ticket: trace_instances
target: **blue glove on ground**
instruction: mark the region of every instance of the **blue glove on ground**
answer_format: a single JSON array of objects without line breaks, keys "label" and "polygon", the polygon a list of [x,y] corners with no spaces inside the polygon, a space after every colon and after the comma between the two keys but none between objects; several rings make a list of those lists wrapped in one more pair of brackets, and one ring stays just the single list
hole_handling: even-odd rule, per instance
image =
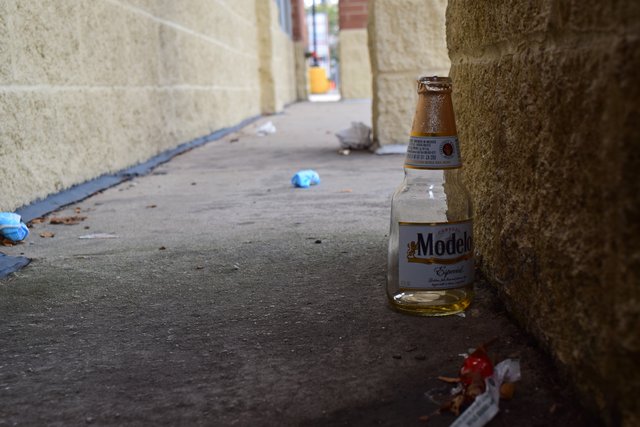
[{"label": "blue glove on ground", "polygon": [[11,241],[16,242],[22,241],[28,236],[29,232],[28,228],[21,220],[20,215],[7,212],[0,212],[0,235]]},{"label": "blue glove on ground", "polygon": [[292,177],[291,182],[295,187],[303,188],[307,188],[311,185],[316,185],[320,183],[320,178],[317,172],[313,170],[300,170]]}]

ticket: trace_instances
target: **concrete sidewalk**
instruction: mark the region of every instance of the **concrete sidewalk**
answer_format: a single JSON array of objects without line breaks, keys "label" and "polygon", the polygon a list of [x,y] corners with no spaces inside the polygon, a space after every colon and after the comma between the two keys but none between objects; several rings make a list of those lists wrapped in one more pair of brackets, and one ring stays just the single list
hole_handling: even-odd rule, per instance
[{"label": "concrete sidewalk", "polygon": [[[451,386],[436,380],[439,375],[456,376],[463,359],[458,355],[497,336],[493,349],[501,358],[514,353],[521,357],[523,378],[513,400],[504,403],[492,426],[589,425],[588,418],[573,402],[570,391],[534,344],[510,322],[498,301],[484,283],[478,283],[478,296],[465,317],[419,318],[395,313],[386,306],[384,287],[390,194],[402,180],[402,156],[381,156],[356,152],[348,156],[338,156],[335,132],[349,126],[351,121],[369,122],[370,103],[365,102],[297,103],[280,115],[265,118],[242,131],[179,156],[148,175],[114,187],[55,214],[59,216],[83,215],[88,218],[77,225],[36,224],[26,244],[1,250],[10,256],[23,253],[34,260],[28,267],[0,283],[0,425],[14,425],[420,425],[418,417],[432,412]],[[319,171],[323,183],[309,189],[294,189],[289,181],[294,171],[309,167]],[[271,119],[278,133],[263,137],[255,136],[255,128]],[[453,415],[434,416],[429,426],[450,425]],[[117,234],[113,239],[78,239],[93,232]],[[54,238],[38,237],[43,232],[54,232]]]}]

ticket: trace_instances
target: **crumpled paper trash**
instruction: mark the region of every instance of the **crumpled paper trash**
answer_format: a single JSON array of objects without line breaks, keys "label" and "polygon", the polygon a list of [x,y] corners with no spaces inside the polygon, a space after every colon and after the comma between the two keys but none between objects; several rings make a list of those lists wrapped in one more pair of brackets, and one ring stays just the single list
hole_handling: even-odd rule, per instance
[{"label": "crumpled paper trash", "polygon": [[363,123],[361,122],[352,122],[351,127],[340,131],[336,135],[339,140],[342,149],[349,149],[358,150],[367,149],[372,145],[371,134],[371,128]]},{"label": "crumpled paper trash", "polygon": [[266,136],[270,134],[276,133],[276,127],[270,120],[262,125],[256,130],[256,134],[259,136]]},{"label": "crumpled paper trash", "polygon": [[18,242],[24,240],[28,236],[29,232],[28,228],[21,220],[21,216],[14,213],[4,212],[0,212],[0,236],[14,242]]},{"label": "crumpled paper trash", "polygon": [[296,187],[303,188],[307,188],[312,185],[316,185],[320,183],[320,179],[319,175],[316,171],[308,169],[310,170],[301,170],[294,174],[291,180],[292,185]]},{"label": "crumpled paper trash", "polygon": [[515,359],[506,359],[495,366],[492,375],[485,379],[486,391],[478,396],[472,404],[452,423],[450,427],[481,427],[487,424],[499,411],[500,391],[501,385],[506,382],[515,382],[521,379],[521,372],[519,360]]}]

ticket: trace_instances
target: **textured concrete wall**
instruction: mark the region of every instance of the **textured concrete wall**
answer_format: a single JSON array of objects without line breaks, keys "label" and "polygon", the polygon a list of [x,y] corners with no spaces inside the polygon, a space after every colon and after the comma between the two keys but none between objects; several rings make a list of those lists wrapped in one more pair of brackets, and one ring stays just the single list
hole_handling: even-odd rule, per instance
[{"label": "textured concrete wall", "polygon": [[264,1],[256,0],[255,6],[259,31],[258,36],[260,64],[261,104],[263,113],[271,114],[281,110],[285,104],[296,99],[296,78],[293,41],[281,30],[278,20],[278,9],[275,1]]},{"label": "textured concrete wall", "polygon": [[[271,60],[273,65],[274,78],[276,101],[273,111],[278,112],[282,110],[286,105],[297,99],[297,86],[295,50],[294,44],[290,37],[282,31],[279,24],[276,19],[272,24],[272,33],[274,41]],[[264,113],[270,112],[264,109]]]},{"label": "textured concrete wall", "polygon": [[372,79],[371,66],[368,48],[367,24],[368,20],[368,0],[340,0],[339,5],[339,22],[340,30],[339,37],[340,83],[341,97],[347,99],[372,98]]},{"label": "textured concrete wall", "polygon": [[[99,175],[121,169],[181,143],[261,113],[260,94],[261,90],[259,46],[255,0],[194,0],[189,2],[141,0],[62,0],[34,1],[0,0],[0,210],[9,210]],[[270,112],[295,98],[295,81],[293,77],[292,41],[277,27],[273,32],[272,59],[279,62],[273,69],[274,101]]]},{"label": "textured concrete wall", "polygon": [[372,78],[371,67],[367,42],[368,37],[366,28],[364,29],[353,29],[341,30],[339,34],[340,79],[340,84],[341,96],[346,99],[353,98],[372,98]]},{"label": "textured concrete wall", "polygon": [[308,61],[306,57],[308,42],[308,36],[306,20],[306,14],[303,0],[291,0],[292,10],[292,28],[294,44],[294,54],[296,85],[296,94],[298,100],[307,100],[310,91],[308,79]]},{"label": "textured concrete wall", "polygon": [[445,18],[446,0],[371,0],[369,4],[369,19],[368,30],[373,86],[373,132],[375,141],[380,145],[399,143],[407,143],[417,97],[416,92],[416,79],[421,75],[448,75],[450,63],[446,47],[445,26]]},{"label": "textured concrete wall", "polygon": [[608,425],[640,425],[638,402],[640,382],[640,220],[640,83],[640,3],[608,0],[571,1],[543,0],[532,2],[525,0],[486,2],[451,0],[447,15],[448,42],[451,56],[455,106],[467,176],[476,208],[476,246],[482,257],[482,269],[501,291],[513,312],[554,355],[570,374],[586,403],[597,410]]},{"label": "textured concrete wall", "polygon": [[310,92],[308,76],[308,61],[306,57],[307,48],[308,44],[303,41],[294,41],[294,48],[295,73],[296,83],[296,92],[297,100],[307,100]]}]

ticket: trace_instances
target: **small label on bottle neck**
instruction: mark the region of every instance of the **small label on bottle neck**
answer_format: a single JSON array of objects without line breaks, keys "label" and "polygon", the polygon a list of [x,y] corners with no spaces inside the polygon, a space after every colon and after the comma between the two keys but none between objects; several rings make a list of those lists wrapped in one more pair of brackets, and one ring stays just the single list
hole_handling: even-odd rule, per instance
[{"label": "small label on bottle neck", "polygon": [[462,166],[459,148],[459,144],[457,136],[411,136],[407,151],[405,162],[405,167],[420,169],[447,169],[458,168]]}]

